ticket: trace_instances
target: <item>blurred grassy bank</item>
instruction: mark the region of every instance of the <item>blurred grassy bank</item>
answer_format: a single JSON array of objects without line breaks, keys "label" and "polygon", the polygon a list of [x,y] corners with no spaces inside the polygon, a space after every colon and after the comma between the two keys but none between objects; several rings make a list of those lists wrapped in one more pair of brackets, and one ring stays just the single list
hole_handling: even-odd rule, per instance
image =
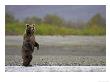
[{"label": "blurred grassy bank", "polygon": [[[53,25],[47,24],[39,24],[37,28],[36,26],[36,33],[34,34],[43,35],[105,35],[106,33],[106,29],[103,27],[98,27],[94,25],[93,27],[86,27],[81,29],[77,28],[73,28],[63,27]],[[5,30],[6,28],[5,32],[6,30],[6,35],[22,35],[24,32],[25,28],[25,24],[23,23],[8,23],[10,24],[6,24],[6,27]]]}]

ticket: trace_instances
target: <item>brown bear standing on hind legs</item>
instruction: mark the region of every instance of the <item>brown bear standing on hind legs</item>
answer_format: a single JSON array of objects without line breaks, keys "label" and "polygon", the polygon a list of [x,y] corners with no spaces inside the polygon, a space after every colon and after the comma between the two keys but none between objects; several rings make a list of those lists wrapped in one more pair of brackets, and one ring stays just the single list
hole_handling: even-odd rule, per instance
[{"label": "brown bear standing on hind legs", "polygon": [[35,24],[29,25],[30,24],[26,24],[26,28],[23,38],[22,52],[23,64],[23,66],[29,66],[32,59],[32,54],[34,50],[34,47],[37,47],[37,51],[39,49],[39,45],[35,40],[34,32],[35,30]]}]

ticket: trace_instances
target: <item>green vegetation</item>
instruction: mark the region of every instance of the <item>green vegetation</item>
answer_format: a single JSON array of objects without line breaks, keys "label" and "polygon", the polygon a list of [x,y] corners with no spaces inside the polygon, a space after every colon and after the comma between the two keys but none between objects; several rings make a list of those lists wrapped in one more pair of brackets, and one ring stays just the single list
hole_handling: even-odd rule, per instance
[{"label": "green vegetation", "polygon": [[106,26],[105,21],[101,16],[100,14],[97,14],[90,19],[86,24],[81,24],[80,21],[77,25],[77,26],[71,21],[65,22],[64,19],[62,19],[59,17],[55,15],[49,15],[45,16],[43,20],[41,18],[33,16],[34,17],[29,17],[27,18],[23,21],[16,20],[11,14],[6,14],[6,28],[5,26],[6,35],[10,34],[13,35],[22,35],[24,32],[25,28],[25,24],[28,23],[35,23],[35,24],[37,23],[38,24],[36,28],[36,33],[34,34],[43,35],[105,35],[106,33]]},{"label": "green vegetation", "polygon": [[[44,24],[39,24],[37,28],[36,26],[36,33],[34,34],[43,35],[105,35],[106,33],[106,32],[105,28],[102,27],[98,28],[100,27],[95,27],[95,26],[91,28],[86,28],[88,27],[81,29],[73,28],[59,27],[54,25]],[[23,34],[25,29],[25,24],[24,23],[20,24],[22,23],[10,23],[12,24],[8,23],[10,24],[6,24],[6,33],[9,34],[17,34],[15,35]]]}]

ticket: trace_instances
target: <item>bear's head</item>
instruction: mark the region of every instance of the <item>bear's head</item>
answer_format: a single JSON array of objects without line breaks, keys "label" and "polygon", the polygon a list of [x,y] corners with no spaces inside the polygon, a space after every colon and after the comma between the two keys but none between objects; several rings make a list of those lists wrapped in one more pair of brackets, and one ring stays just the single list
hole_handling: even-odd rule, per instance
[{"label": "bear's head", "polygon": [[30,35],[34,34],[35,30],[35,24],[31,24],[30,26],[30,24],[26,24],[26,34]]}]

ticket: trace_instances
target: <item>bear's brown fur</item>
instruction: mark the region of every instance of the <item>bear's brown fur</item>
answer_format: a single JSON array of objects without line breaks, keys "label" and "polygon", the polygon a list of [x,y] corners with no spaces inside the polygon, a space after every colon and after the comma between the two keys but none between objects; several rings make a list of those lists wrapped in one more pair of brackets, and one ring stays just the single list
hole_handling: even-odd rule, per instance
[{"label": "bear's brown fur", "polygon": [[32,59],[32,54],[34,50],[34,47],[38,47],[36,48],[39,49],[39,45],[35,40],[34,32],[35,30],[35,26],[33,23],[32,25],[26,24],[26,28],[23,38],[22,52],[23,66],[29,66]]}]

